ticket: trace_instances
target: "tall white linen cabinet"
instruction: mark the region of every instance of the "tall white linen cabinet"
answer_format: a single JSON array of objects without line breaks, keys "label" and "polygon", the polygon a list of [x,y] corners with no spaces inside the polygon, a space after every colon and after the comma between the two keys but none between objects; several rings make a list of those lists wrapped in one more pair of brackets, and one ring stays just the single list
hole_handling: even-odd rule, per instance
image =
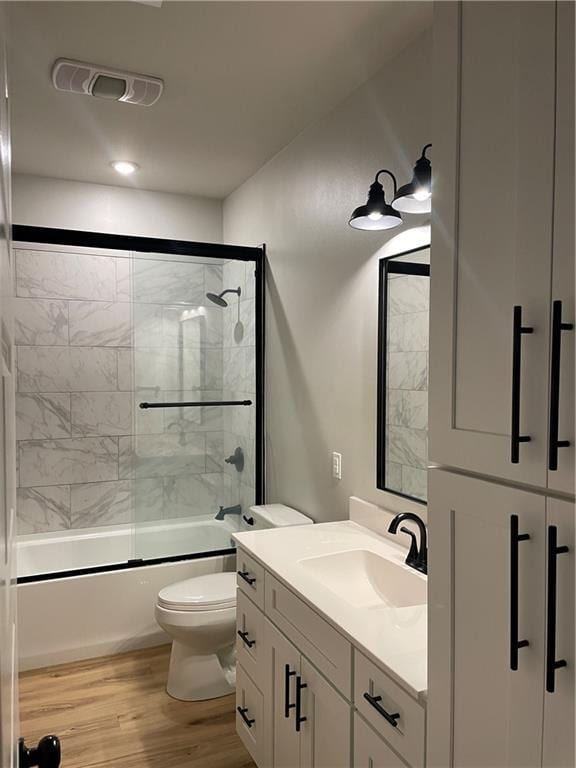
[{"label": "tall white linen cabinet", "polygon": [[427,768],[574,767],[574,564],[575,367],[574,258],[574,4],[570,2],[435,2],[434,32],[436,108],[433,140],[433,197],[430,344],[430,460],[428,521],[430,530]]}]

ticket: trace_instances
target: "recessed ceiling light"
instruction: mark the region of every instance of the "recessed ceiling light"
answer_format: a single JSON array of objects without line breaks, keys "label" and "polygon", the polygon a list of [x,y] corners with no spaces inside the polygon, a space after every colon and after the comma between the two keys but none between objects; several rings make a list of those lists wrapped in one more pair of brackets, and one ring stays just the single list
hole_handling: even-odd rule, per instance
[{"label": "recessed ceiling light", "polygon": [[139,166],[136,163],[128,161],[115,161],[111,163],[111,165],[115,171],[122,175],[128,176],[134,173],[139,170]]}]

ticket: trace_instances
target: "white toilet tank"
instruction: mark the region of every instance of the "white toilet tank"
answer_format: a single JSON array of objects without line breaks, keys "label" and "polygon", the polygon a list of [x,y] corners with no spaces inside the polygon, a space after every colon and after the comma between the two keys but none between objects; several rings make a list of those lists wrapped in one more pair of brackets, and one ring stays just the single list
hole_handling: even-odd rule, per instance
[{"label": "white toilet tank", "polygon": [[250,507],[247,513],[243,514],[241,530],[257,530],[290,526],[307,525],[313,524],[313,520],[302,513],[294,509],[283,504],[276,503],[272,504],[256,505]]}]

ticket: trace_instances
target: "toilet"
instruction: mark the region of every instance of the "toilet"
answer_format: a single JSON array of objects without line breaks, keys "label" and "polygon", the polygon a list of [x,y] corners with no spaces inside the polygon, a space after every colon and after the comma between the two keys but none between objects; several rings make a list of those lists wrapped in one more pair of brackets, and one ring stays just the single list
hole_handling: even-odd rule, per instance
[{"label": "toilet", "polygon": [[[235,651],[236,604],[236,572],[226,572],[203,575],[172,584],[161,589],[158,595],[155,611],[156,620],[160,626],[173,639],[167,685],[167,693],[174,698],[186,701],[206,700],[230,694],[234,691],[236,674]],[[252,530],[310,524],[312,520],[298,511],[281,504],[269,504],[249,507],[249,513],[242,517],[242,530]]]}]

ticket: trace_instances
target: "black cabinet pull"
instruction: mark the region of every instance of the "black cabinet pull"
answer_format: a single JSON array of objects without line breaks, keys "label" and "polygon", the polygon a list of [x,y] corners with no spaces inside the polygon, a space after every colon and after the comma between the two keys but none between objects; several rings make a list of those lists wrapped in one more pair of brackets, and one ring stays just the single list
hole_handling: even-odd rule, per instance
[{"label": "black cabinet pull", "polygon": [[254,640],[249,639],[248,634],[248,632],[240,630],[238,630],[237,634],[242,640],[246,646],[250,648],[254,646],[257,642]]},{"label": "black cabinet pull", "polygon": [[290,665],[286,663],[285,668],[284,693],[284,714],[285,718],[289,718],[291,709],[296,707],[296,704],[290,702],[290,678],[296,675],[296,671],[290,671]]},{"label": "black cabinet pull", "polygon": [[562,323],[562,304],[561,300],[554,300],[552,308],[551,368],[550,379],[549,426],[549,470],[554,471],[558,470],[558,449],[570,446],[570,440],[558,440],[559,430],[560,379],[561,343],[562,331],[574,330],[573,323]]},{"label": "black cabinet pull", "polygon": [[379,702],[382,700],[382,696],[374,696],[367,692],[363,694],[364,699],[393,727],[397,727],[400,714],[396,713],[391,714],[384,709]]},{"label": "black cabinet pull", "polygon": [[557,669],[568,666],[566,660],[556,660],[557,581],[557,555],[569,552],[569,546],[557,546],[557,526],[548,526],[548,538],[547,587],[547,624],[546,639],[547,643],[546,654],[546,691],[553,694],[555,690],[555,673]]},{"label": "black cabinet pull", "polygon": [[518,548],[519,542],[530,540],[530,534],[519,534],[519,520],[518,515],[512,514],[510,521],[510,668],[513,672],[518,670],[518,650],[529,645],[528,640],[518,640],[519,624],[519,555]]},{"label": "black cabinet pull", "polygon": [[246,582],[251,586],[253,586],[254,585],[256,581],[256,577],[252,576],[250,576],[250,572],[248,571],[238,571],[237,574]]},{"label": "black cabinet pull", "polygon": [[301,691],[308,687],[306,683],[302,683],[300,675],[296,677],[296,703],[295,722],[295,726],[296,732],[300,732],[302,723],[307,721],[307,717],[301,715]]},{"label": "black cabinet pull", "polygon": [[252,728],[255,722],[255,719],[250,719],[247,715],[249,709],[238,706],[237,711],[240,715],[244,722],[248,728]]},{"label": "black cabinet pull", "polygon": [[532,334],[534,329],[532,327],[522,326],[522,306],[514,306],[513,315],[513,341],[512,364],[512,416],[511,439],[511,463],[519,463],[519,451],[520,443],[530,442],[530,436],[520,434],[521,377],[521,362],[522,334]]}]

